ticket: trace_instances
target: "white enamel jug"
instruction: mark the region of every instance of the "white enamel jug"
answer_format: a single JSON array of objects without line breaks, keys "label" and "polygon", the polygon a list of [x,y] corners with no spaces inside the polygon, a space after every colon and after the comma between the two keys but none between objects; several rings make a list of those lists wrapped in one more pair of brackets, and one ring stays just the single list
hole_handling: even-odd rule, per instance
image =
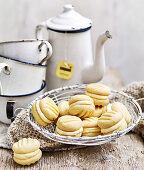
[{"label": "white enamel jug", "polygon": [[[111,37],[108,30],[98,37],[96,48],[96,54],[94,58],[93,56],[91,38],[91,32],[90,32],[92,25],[92,21],[82,16],[74,10],[74,7],[69,4],[64,6],[63,12],[59,14],[55,17],[51,18],[46,21],[39,24],[36,28],[36,37],[38,40],[47,39],[51,44],[53,49],[53,53],[52,57],[48,60],[47,65],[47,73],[46,77],[47,85],[48,90],[59,87],[72,84],[84,83],[97,82],[103,79],[105,68],[104,45],[105,41]],[[48,37],[44,38],[42,34],[43,34],[42,28],[46,28],[48,31]]]}]

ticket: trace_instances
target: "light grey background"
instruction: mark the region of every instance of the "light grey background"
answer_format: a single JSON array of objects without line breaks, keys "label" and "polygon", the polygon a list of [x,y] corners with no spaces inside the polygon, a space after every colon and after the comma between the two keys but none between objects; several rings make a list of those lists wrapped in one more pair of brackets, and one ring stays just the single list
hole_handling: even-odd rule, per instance
[{"label": "light grey background", "polygon": [[0,0],[0,41],[26,39],[34,38],[34,33],[35,27],[38,23],[56,15],[57,13],[62,11],[62,7],[64,4],[71,3],[75,6],[75,9],[83,15],[93,20],[92,36],[93,46],[95,47],[96,40],[99,34],[103,32],[108,29],[112,32],[113,37],[112,41],[107,42],[105,48],[106,58],[106,62],[108,66],[113,66],[119,68],[126,84],[132,81],[139,80],[143,80],[144,68],[144,4],[144,0]]}]

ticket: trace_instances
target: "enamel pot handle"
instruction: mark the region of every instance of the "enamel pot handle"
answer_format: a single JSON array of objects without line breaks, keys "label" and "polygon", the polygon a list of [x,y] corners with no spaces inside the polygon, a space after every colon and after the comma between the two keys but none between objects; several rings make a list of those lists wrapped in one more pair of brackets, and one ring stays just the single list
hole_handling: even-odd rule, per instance
[{"label": "enamel pot handle", "polygon": [[9,119],[11,119],[12,122],[14,119],[14,107],[15,101],[9,101],[11,100],[7,101],[6,108],[6,112],[8,120]]}]

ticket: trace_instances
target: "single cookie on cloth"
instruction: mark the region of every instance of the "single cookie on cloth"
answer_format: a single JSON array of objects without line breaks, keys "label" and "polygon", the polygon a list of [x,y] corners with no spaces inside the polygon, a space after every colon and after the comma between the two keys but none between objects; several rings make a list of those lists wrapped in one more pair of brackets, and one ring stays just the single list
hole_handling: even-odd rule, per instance
[{"label": "single cookie on cloth", "polygon": [[17,141],[19,142],[14,143],[12,149],[14,153],[14,157],[13,158],[16,163],[23,165],[29,165],[34,163],[40,159],[42,155],[42,153],[40,149],[39,150],[40,146],[40,142],[36,139],[28,138],[22,138],[24,139]]},{"label": "single cookie on cloth", "polygon": [[106,134],[110,134],[114,132],[112,131],[119,131],[123,130],[127,128],[127,124],[121,113],[112,111],[111,112],[107,112],[102,114],[100,118],[99,117],[97,124],[98,122],[98,125],[101,129],[101,133]]},{"label": "single cookie on cloth", "polygon": [[58,105],[59,112],[59,116],[68,115],[69,111],[69,102],[67,101],[61,101]]},{"label": "single cookie on cloth", "polygon": [[80,137],[81,135],[83,130],[82,123],[81,119],[75,116],[67,115],[63,116],[61,116],[58,120],[56,126],[57,124],[56,128],[55,133],[61,135],[61,136],[65,136]]},{"label": "single cookie on cloth", "polygon": [[82,136],[94,137],[95,136],[101,135],[101,131],[100,127],[98,127],[97,121],[98,123],[98,118],[96,117],[91,117],[89,118],[85,118],[83,121],[83,129]]},{"label": "single cookie on cloth", "polygon": [[98,106],[102,105],[103,106],[107,105],[109,101],[108,98],[108,97],[110,94],[110,88],[104,85],[95,83],[90,83],[92,84],[87,85],[86,89],[86,93],[85,94],[89,96],[94,100],[94,104]]},{"label": "single cookie on cloth", "polygon": [[94,107],[93,99],[86,95],[74,95],[76,96],[72,96],[69,101],[69,114],[72,115],[77,116],[81,118],[90,117],[92,116],[95,110],[95,105]]},{"label": "single cookie on cloth", "polygon": [[48,126],[46,125],[50,124],[56,120],[59,114],[59,111],[57,106],[51,98],[47,97],[46,97],[41,100],[35,101],[35,102],[32,107],[32,111],[31,111],[35,119],[38,123],[39,125],[44,126]]}]

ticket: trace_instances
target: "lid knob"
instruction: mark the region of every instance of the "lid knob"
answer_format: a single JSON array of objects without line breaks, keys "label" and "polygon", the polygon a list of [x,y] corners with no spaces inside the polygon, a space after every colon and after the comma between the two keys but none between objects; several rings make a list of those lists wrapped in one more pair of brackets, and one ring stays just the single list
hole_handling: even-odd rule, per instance
[{"label": "lid knob", "polygon": [[63,6],[64,10],[64,12],[66,12],[72,10],[73,10],[74,6],[71,4],[67,4]]},{"label": "lid knob", "polygon": [[65,4],[63,7],[63,11],[57,15],[55,16],[57,17],[50,18],[50,19],[45,22],[47,22],[47,26],[48,28],[56,31],[65,32],[72,32],[77,31],[75,32],[79,31],[81,32],[86,30],[87,32],[87,28],[90,29],[91,27],[91,23],[93,22],[89,19],[84,17],[74,10],[74,6],[71,4]]}]

